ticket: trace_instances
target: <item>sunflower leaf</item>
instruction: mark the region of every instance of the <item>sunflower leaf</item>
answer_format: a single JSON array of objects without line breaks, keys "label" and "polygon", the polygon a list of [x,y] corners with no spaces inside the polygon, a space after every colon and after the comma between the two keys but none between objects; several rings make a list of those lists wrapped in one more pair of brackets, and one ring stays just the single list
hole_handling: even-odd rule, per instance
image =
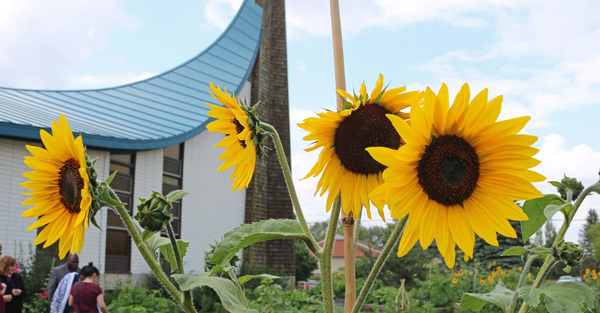
[{"label": "sunflower leaf", "polygon": [[557,188],[565,188],[565,186],[561,183],[557,181],[549,181],[550,184]]},{"label": "sunflower leaf", "polygon": [[310,239],[303,234],[300,224],[296,220],[274,219],[264,220],[250,224],[244,224],[225,234],[223,239],[215,246],[213,257],[207,263],[224,267],[228,266],[230,261],[240,249],[244,248],[254,243],[268,240],[277,239],[294,238],[303,240],[310,245]]},{"label": "sunflower leaf", "polygon": [[506,311],[506,309],[509,305],[514,294],[514,292],[506,287],[502,282],[499,282],[491,292],[484,294],[469,293],[465,293],[460,302],[460,307],[464,309],[469,308],[473,309],[474,311],[479,312],[487,303],[491,303],[502,308],[503,311]]},{"label": "sunflower leaf", "polygon": [[259,278],[264,278],[277,279],[281,277],[277,276],[276,276],[268,274],[260,274],[256,275],[246,275],[238,278],[238,282],[243,286],[246,282],[252,279]]},{"label": "sunflower leaf", "polygon": [[180,199],[184,197],[189,194],[189,192],[182,190],[174,190],[165,196],[166,200],[170,202],[172,202]]},{"label": "sunflower leaf", "polygon": [[565,203],[558,195],[550,194],[540,198],[524,201],[523,209],[529,218],[527,221],[521,221],[523,240],[524,243],[544,225],[547,220],[546,216],[544,214],[544,209],[549,205],[561,205]]},{"label": "sunflower leaf", "polygon": [[526,248],[522,247],[512,247],[510,248],[501,254],[501,256],[508,256],[521,255],[525,255],[527,252]]},{"label": "sunflower leaf", "polygon": [[535,307],[543,301],[549,313],[559,313],[563,312],[582,313],[594,308],[595,304],[595,299],[593,290],[585,284],[573,282],[563,282],[541,288],[532,288],[529,286],[519,288],[519,293],[530,306]]},{"label": "sunflower leaf", "polygon": [[547,255],[552,253],[552,251],[550,248],[540,247],[535,247],[530,250],[530,251],[535,254],[542,255]]},{"label": "sunflower leaf", "polygon": [[197,276],[184,274],[177,274],[171,275],[177,282],[182,291],[192,290],[197,287],[207,286],[215,291],[219,297],[223,306],[228,312],[237,313],[258,313],[258,311],[253,309],[249,309],[243,306],[240,301],[238,290],[235,285],[231,280],[219,277],[209,276],[207,272],[198,274]]},{"label": "sunflower leaf", "polygon": [[549,204],[551,205],[547,205],[544,209],[544,214],[547,219],[547,220],[551,220],[554,215],[554,214],[563,209],[567,204],[558,205],[554,204]]},{"label": "sunflower leaf", "polygon": [[[153,251],[154,250],[159,249],[161,253],[170,264],[171,266],[171,270],[173,271],[177,269],[177,262],[175,258],[174,251],[170,239],[168,238],[157,236],[150,236],[147,241]],[[177,243],[179,250],[182,260],[185,257],[189,243],[181,240],[177,240]],[[143,242],[140,244],[144,244]]]}]

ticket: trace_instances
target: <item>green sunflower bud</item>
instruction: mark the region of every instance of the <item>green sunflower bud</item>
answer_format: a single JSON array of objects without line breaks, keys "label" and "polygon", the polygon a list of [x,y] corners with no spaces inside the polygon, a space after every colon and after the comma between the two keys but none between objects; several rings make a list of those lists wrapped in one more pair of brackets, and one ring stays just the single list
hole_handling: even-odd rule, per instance
[{"label": "green sunflower bud", "polygon": [[[90,206],[89,217],[89,221],[95,226],[99,229],[101,229],[96,220],[95,217],[97,213],[104,205],[103,201],[101,200],[100,193],[100,185],[97,180],[98,175],[96,170],[94,166],[98,158],[92,161],[91,161],[86,152],[85,157],[87,171],[89,179],[89,188],[92,200]],[[113,176],[106,180],[112,180]]]},{"label": "green sunflower bud", "polygon": [[561,241],[556,247],[552,249],[552,253],[554,257],[557,261],[561,261],[570,267],[578,266],[582,263],[583,251],[577,244],[569,242]]},{"label": "green sunflower bud", "polygon": [[266,153],[267,148],[264,142],[268,135],[266,131],[260,127],[260,120],[258,114],[258,108],[261,102],[257,102],[254,106],[250,106],[246,103],[240,100],[239,103],[240,107],[248,117],[248,125],[252,132],[253,136],[253,143],[255,147],[256,151],[256,157],[262,161]]},{"label": "green sunflower bud", "polygon": [[170,201],[169,201],[160,193],[153,191],[151,196],[147,199],[140,198],[141,204],[137,206],[138,210],[137,214],[134,217],[139,223],[142,228],[151,232],[156,232],[164,230],[167,224],[172,220],[172,216],[170,212],[172,205]]},{"label": "green sunflower bud", "polygon": [[558,191],[563,199],[567,200],[567,191],[570,190],[572,191],[572,198],[573,200],[577,199],[577,198],[583,190],[584,188],[583,184],[575,178],[570,178],[565,176],[561,181],[562,187],[557,187]]}]

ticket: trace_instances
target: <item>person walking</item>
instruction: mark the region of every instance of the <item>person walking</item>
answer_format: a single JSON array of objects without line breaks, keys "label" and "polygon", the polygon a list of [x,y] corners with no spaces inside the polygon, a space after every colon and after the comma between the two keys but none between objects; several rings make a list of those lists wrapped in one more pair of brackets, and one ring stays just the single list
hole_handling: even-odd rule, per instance
[{"label": "person walking", "polygon": [[[54,295],[58,286],[61,281],[67,274],[75,272],[79,273],[81,269],[78,266],[79,262],[79,258],[77,254],[70,254],[69,252],[66,263],[56,267],[52,269],[50,277],[48,284],[48,297],[47,297],[49,304],[52,304]],[[65,311],[66,313],[71,312],[69,311]]]},{"label": "person walking", "polygon": [[69,297],[69,305],[73,307],[73,312],[84,313],[98,313],[98,308],[104,313],[109,313],[105,304],[102,290],[100,286],[95,283],[99,277],[99,270],[90,263],[88,265],[83,267],[80,273],[81,281],[74,284]]},{"label": "person walking", "polygon": [[26,295],[25,287],[21,275],[15,272],[17,260],[9,256],[3,256],[0,260],[0,283],[6,284],[5,292],[3,296],[5,304],[5,313],[22,313],[23,307],[22,302]]}]

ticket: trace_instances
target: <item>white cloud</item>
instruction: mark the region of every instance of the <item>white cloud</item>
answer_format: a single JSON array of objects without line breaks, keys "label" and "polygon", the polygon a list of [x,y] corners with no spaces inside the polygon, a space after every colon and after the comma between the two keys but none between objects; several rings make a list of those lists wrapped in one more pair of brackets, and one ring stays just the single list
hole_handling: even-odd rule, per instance
[{"label": "white cloud", "polygon": [[[518,7],[522,5],[517,1],[437,0],[411,1],[407,2],[394,0],[350,0],[340,2],[340,13],[343,32],[351,35],[357,34],[364,29],[377,26],[394,27],[430,21],[442,21],[453,25],[467,27],[479,27],[490,24],[486,14],[499,9]],[[286,18],[290,40],[312,36],[321,37],[330,36],[331,28],[330,8],[328,1],[312,0],[304,1],[290,1],[286,3]]]},{"label": "white cloud", "polygon": [[216,27],[221,30],[223,30],[228,26],[232,19],[234,15],[238,10],[241,5],[242,0],[208,0],[207,5],[206,3],[204,14],[205,18],[209,21]]},{"label": "white cloud", "polygon": [[107,37],[114,31],[118,29],[136,30],[141,23],[134,17],[128,14],[121,8],[119,0],[96,1],[92,0],[72,1],[65,0],[43,1],[25,0],[21,1],[0,1],[0,41],[5,48],[0,50],[0,85],[8,87],[31,88],[62,88],[64,84],[63,70],[80,62],[105,44]]},{"label": "white cloud", "polygon": [[144,72],[146,73],[139,74],[127,73],[122,75],[112,76],[78,76],[74,77],[69,85],[69,88],[78,89],[96,88],[105,87],[112,87],[135,82],[143,80],[152,77],[156,75],[156,73]]}]

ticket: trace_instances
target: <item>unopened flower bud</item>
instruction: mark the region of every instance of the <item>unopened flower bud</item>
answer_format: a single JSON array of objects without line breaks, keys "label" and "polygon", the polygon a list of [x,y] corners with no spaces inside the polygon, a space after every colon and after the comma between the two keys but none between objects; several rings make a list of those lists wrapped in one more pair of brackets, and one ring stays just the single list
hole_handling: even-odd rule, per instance
[{"label": "unopened flower bud", "polygon": [[570,242],[561,241],[557,246],[557,247],[552,249],[553,251],[553,255],[557,261],[562,261],[567,265],[572,267],[580,265],[582,260],[583,254],[583,250],[577,244]]},{"label": "unopened flower bud", "polygon": [[559,186],[558,191],[563,199],[567,200],[567,190],[571,190],[573,194],[572,197],[573,200],[577,198],[583,190],[584,188],[583,184],[575,178],[570,178],[565,176],[561,181],[565,188],[560,187]]},{"label": "unopened flower bud", "polygon": [[137,206],[138,210],[137,214],[134,217],[144,229],[153,232],[161,231],[166,228],[166,224],[172,220],[172,216],[169,211],[171,210],[172,204],[160,193],[153,191],[149,199],[140,199],[143,202]]}]

